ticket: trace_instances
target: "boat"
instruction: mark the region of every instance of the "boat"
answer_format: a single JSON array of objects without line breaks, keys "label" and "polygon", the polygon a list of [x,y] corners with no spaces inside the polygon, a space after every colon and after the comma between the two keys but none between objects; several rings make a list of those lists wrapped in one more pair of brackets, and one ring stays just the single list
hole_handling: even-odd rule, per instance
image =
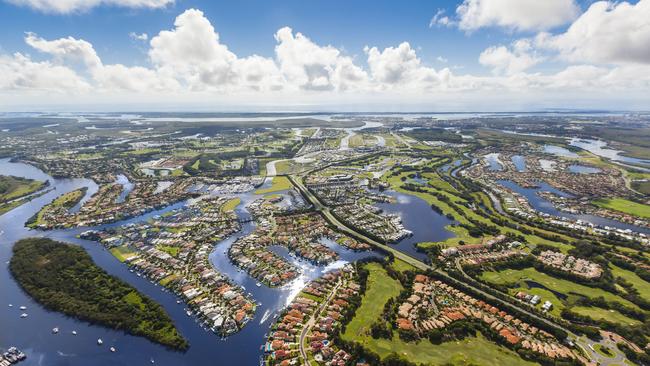
[{"label": "boat", "polygon": [[103,340],[100,338],[97,339],[97,344],[100,345],[104,344],[103,343]]},{"label": "boat", "polygon": [[20,306],[20,310],[26,310],[27,309],[26,306]]},{"label": "boat", "polygon": [[19,316],[22,318],[25,318],[29,315],[27,313],[23,313]]},{"label": "boat", "polygon": [[153,365],[155,362],[153,358],[151,358],[150,361]]},{"label": "boat", "polygon": [[52,330],[53,335],[54,334],[58,334],[59,330],[59,329],[58,327],[54,327]]},{"label": "boat", "polygon": [[261,283],[257,282],[256,285],[257,287],[261,287]]},{"label": "boat", "polygon": [[110,347],[110,351],[112,352],[116,352],[116,349],[114,347]]},{"label": "boat", "polygon": [[177,300],[176,303],[179,304],[181,303],[181,300]]},{"label": "boat", "polygon": [[13,307],[13,304],[9,304],[9,307]]},{"label": "boat", "polygon": [[77,335],[77,334],[76,330],[73,330],[72,333],[73,335]]},{"label": "boat", "polygon": [[187,310],[186,313],[187,316],[191,316],[192,314],[193,313],[189,310]]}]

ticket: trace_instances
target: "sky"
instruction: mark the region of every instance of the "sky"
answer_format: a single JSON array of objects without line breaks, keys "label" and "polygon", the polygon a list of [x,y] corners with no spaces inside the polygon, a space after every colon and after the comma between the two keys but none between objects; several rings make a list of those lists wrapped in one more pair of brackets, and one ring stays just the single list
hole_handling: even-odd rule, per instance
[{"label": "sky", "polygon": [[311,0],[307,1],[263,0],[0,0],[0,111],[44,110],[96,111],[163,110],[238,111],[508,111],[566,109],[650,110],[650,0],[626,1],[554,0],[393,0]]}]

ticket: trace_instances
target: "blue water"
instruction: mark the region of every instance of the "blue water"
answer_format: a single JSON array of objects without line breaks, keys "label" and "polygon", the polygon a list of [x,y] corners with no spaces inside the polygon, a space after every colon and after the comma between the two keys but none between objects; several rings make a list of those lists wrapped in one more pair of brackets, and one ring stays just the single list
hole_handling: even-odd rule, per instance
[{"label": "blue water", "polygon": [[420,198],[414,196],[393,191],[386,191],[382,193],[389,195],[395,199],[395,203],[377,203],[376,206],[391,214],[400,214],[403,226],[407,229],[413,232],[413,235],[405,238],[396,244],[390,244],[397,249],[423,261],[427,261],[428,259],[426,254],[417,251],[415,244],[421,242],[432,242],[441,241],[456,236],[444,227],[454,223],[454,221],[434,211],[427,202]]},{"label": "blue water", "polygon": [[580,174],[593,174],[601,172],[601,170],[597,168],[593,167],[586,166],[580,165],[570,165],[568,168],[570,172]]},{"label": "blue water", "polygon": [[641,165],[646,167],[650,167],[650,159],[641,159],[624,156],[621,151],[607,148],[607,142],[600,140],[581,139],[573,138],[570,142],[571,146],[579,147],[592,153],[598,156],[625,163]]},{"label": "blue water", "polygon": [[516,168],[518,172],[525,172],[526,170],[526,161],[524,156],[519,155],[515,155],[511,157],[511,159]]},{"label": "blue water", "polygon": [[[376,255],[372,252],[355,252],[336,246],[332,248],[340,254],[341,260],[326,267],[318,267],[296,262],[304,272],[302,276],[285,287],[273,289],[255,286],[255,281],[232,265],[224,253],[236,238],[254,230],[254,223],[246,223],[240,232],[216,245],[209,258],[215,267],[251,292],[255,301],[263,303],[258,308],[254,319],[241,331],[223,341],[211,332],[203,330],[193,318],[186,316],[183,304],[177,304],[175,295],[131,272],[97,242],[82,240],[74,237],[88,228],[79,228],[44,232],[30,230],[24,227],[24,222],[46,204],[59,195],[95,183],[86,179],[54,179],[41,171],[25,164],[11,163],[6,159],[0,159],[0,173],[51,181],[54,190],[11,211],[0,217],[0,262],[2,266],[0,273],[0,349],[16,346],[25,352],[28,357],[20,366],[39,365],[83,366],[94,365],[149,365],[152,358],[156,365],[197,365],[220,364],[257,365],[262,354],[260,349],[274,314],[283,308],[309,280],[318,276],[325,271],[343,265],[346,261]],[[190,342],[190,349],[184,353],[169,350],[140,337],[131,336],[121,332],[75,320],[56,312],[47,311],[36,303],[21,290],[11,276],[8,269],[12,245],[17,240],[31,236],[45,236],[82,246],[99,266],[130,284],[162,305],[169,314],[181,333]],[[125,221],[100,227],[110,227],[143,220],[182,206],[186,203],[181,203]],[[242,194],[242,203],[250,202],[256,196],[252,193]],[[27,306],[28,317],[21,320],[19,306]],[[248,211],[241,205],[236,208],[238,215],[247,215]],[[51,334],[52,327],[60,327],[60,333],[56,335]],[[103,338],[104,346],[96,346],[97,338]],[[109,352],[111,345],[117,349],[116,353]],[[77,337],[71,334],[72,329],[78,331]]]},{"label": "blue water", "polygon": [[532,207],[536,210],[540,212],[556,216],[561,217],[588,222],[596,225],[613,227],[625,230],[630,230],[642,233],[650,234],[650,229],[624,223],[617,221],[593,215],[579,215],[563,212],[554,207],[552,203],[538,195],[537,193],[542,191],[556,194],[563,197],[573,197],[569,194],[559,190],[541,181],[538,188],[524,188],[509,180],[497,180],[498,183],[524,196]]},{"label": "blue water", "polygon": [[485,158],[489,165],[489,170],[492,171],[502,171],[503,167],[499,161],[499,153],[493,153],[485,155]]},{"label": "blue water", "polygon": [[578,156],[579,155],[565,148],[559,146],[553,145],[544,145],[544,150],[542,150],[546,153],[552,154],[560,157],[577,158]]}]

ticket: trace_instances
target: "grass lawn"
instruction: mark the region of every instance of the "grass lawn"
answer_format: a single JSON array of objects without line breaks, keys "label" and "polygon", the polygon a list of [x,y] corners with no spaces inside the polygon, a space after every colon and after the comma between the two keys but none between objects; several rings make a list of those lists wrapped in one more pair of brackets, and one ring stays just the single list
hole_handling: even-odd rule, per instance
[{"label": "grass lawn", "polygon": [[637,325],[641,323],[639,321],[628,317],[615,310],[611,309],[610,310],[596,307],[572,307],[571,311],[581,315],[587,316],[595,320],[603,320],[624,325]]},{"label": "grass lawn", "polygon": [[121,246],[117,247],[114,247],[110,249],[111,254],[113,254],[120,262],[124,262],[130,258],[136,255],[136,252],[132,250],[126,246]]},{"label": "grass lawn", "polygon": [[435,345],[426,340],[418,342],[403,342],[396,333],[392,340],[382,339],[373,339],[368,333],[371,324],[380,317],[384,305],[389,298],[398,296],[403,287],[399,282],[389,277],[384,269],[378,263],[371,263],[366,267],[369,271],[367,290],[363,298],[362,303],[355,316],[348,325],[345,332],[342,336],[343,340],[355,341],[384,358],[393,353],[397,354],[415,363],[439,365],[443,364],[460,365],[476,364],[481,365],[536,365],[522,359],[515,353],[505,348],[500,347],[488,341],[481,336],[467,338],[461,341],[449,342],[439,345]]},{"label": "grass lawn", "polygon": [[271,187],[264,189],[259,189],[254,192],[257,194],[263,194],[276,192],[290,189],[292,186],[290,182],[287,177],[283,176],[277,176],[273,178]]},{"label": "grass lawn", "polygon": [[10,176],[0,176],[0,203],[18,198],[32,193],[44,187],[44,182],[40,181],[16,177]]},{"label": "grass lawn", "polygon": [[[618,302],[634,308],[638,310],[638,306],[629,301],[611,293],[598,288],[593,288],[563,279],[556,278],[540,272],[531,267],[521,270],[508,269],[500,272],[491,271],[482,273],[480,279],[488,283],[512,285],[510,284],[519,283],[527,291],[524,280],[532,280],[550,289],[569,296],[573,293],[585,296],[591,298],[602,296],[605,300]],[[546,299],[542,298],[542,302]]]},{"label": "grass lawn", "polygon": [[236,198],[231,199],[225,203],[224,204],[221,208],[222,212],[225,212],[232,211],[241,203],[241,199],[238,197],[234,197]]},{"label": "grass lawn", "polygon": [[631,201],[622,198],[618,198],[608,199],[602,198],[591,202],[597,206],[633,215],[639,217],[650,218],[650,205],[647,205]]},{"label": "grass lawn", "polygon": [[397,271],[402,272],[410,271],[416,269],[412,265],[400,259],[396,258],[395,259],[391,265],[391,267]]},{"label": "grass lawn", "polygon": [[639,291],[640,296],[646,300],[650,301],[650,283],[646,281],[633,272],[624,269],[616,266],[610,263],[610,267],[612,271],[612,274],[616,277],[621,277],[633,285],[633,287]]}]

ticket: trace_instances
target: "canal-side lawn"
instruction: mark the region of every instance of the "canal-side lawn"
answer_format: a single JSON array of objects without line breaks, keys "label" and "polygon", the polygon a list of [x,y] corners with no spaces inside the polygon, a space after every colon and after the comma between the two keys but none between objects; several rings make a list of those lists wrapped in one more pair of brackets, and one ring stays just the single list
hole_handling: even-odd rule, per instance
[{"label": "canal-side lawn", "polygon": [[614,198],[610,199],[604,198],[600,198],[591,202],[596,205],[596,206],[617,211],[643,218],[650,218],[650,206],[621,198]]},{"label": "canal-side lawn", "polygon": [[231,199],[225,203],[223,205],[221,208],[222,212],[225,212],[232,211],[241,203],[241,199],[238,197],[236,197]]},{"label": "canal-side lawn", "polygon": [[[287,177],[283,176],[275,176],[273,178],[271,187],[264,189],[259,189],[254,192],[257,194],[264,194],[276,192],[286,190],[291,188],[292,186],[290,182]],[[280,162],[275,165],[277,166]]]},{"label": "canal-side lawn", "polygon": [[138,254],[133,250],[131,249],[127,246],[117,246],[119,247],[114,247],[110,249],[111,254],[117,258],[121,263]]},{"label": "canal-side lawn", "polygon": [[403,288],[399,282],[389,277],[384,269],[378,263],[371,263],[366,266],[370,273],[368,278],[367,289],[359,309],[355,312],[355,316],[346,328],[346,332],[341,336],[344,340],[358,342],[383,358],[394,353],[412,362],[420,364],[441,364],[464,365],[474,364],[487,365],[537,365],[522,359],[514,352],[490,342],[481,336],[467,338],[461,341],[447,342],[436,346],[427,340],[416,342],[405,342],[401,340],[396,331],[392,340],[382,339],[374,339],[368,334],[372,323],[379,318],[383,310],[384,305],[389,298],[398,296]]}]

